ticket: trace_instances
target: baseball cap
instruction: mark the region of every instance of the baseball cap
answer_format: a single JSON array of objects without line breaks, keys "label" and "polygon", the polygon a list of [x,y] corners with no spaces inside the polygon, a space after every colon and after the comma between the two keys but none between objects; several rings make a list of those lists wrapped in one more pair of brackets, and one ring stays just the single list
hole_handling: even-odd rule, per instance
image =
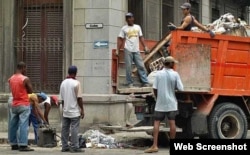
[{"label": "baseball cap", "polygon": [[129,12],[124,16],[129,17],[133,17],[133,14],[130,12]]},{"label": "baseball cap", "polygon": [[70,66],[68,69],[68,74],[76,74],[77,72],[77,67],[75,66]]},{"label": "baseball cap", "polygon": [[180,8],[185,9],[190,9],[191,8],[191,4],[187,2],[183,3],[180,7]]},{"label": "baseball cap", "polygon": [[169,56],[165,58],[164,63],[169,62],[179,63],[178,62],[178,61],[171,56]]},{"label": "baseball cap", "polygon": [[51,98],[51,100],[52,98],[57,106],[59,101],[57,96],[53,95],[52,94]]},{"label": "baseball cap", "polygon": [[47,95],[43,92],[41,92],[36,95],[40,97],[44,100],[46,100],[47,99]]}]

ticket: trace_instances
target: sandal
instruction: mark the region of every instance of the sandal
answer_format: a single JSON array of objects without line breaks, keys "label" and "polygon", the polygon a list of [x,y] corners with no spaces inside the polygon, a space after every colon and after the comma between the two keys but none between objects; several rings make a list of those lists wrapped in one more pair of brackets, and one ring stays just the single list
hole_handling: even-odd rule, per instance
[{"label": "sandal", "polygon": [[151,148],[153,147],[150,148],[145,150],[144,153],[151,153],[158,152],[158,148]]}]

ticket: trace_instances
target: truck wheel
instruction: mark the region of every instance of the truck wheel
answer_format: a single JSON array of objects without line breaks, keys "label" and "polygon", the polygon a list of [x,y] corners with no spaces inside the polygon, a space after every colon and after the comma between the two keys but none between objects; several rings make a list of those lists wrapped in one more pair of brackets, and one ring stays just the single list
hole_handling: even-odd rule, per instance
[{"label": "truck wheel", "polygon": [[215,107],[212,111],[209,117],[208,122],[209,134],[209,138],[216,139],[242,139],[246,138],[247,134],[248,125],[247,124],[247,119],[245,114],[240,107],[232,103],[223,103],[216,106]]}]

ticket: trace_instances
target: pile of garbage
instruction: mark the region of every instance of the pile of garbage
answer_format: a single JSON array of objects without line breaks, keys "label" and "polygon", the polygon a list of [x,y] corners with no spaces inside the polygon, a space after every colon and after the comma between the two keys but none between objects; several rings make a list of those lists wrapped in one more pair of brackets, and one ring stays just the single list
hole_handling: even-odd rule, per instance
[{"label": "pile of garbage", "polygon": [[79,144],[81,148],[95,148],[110,149],[125,148],[129,148],[133,147],[131,144],[131,146],[127,144],[118,142],[112,136],[106,135],[102,133],[98,130],[87,130],[84,134],[80,135],[79,136]]},{"label": "pile of garbage", "polygon": [[[246,22],[241,20],[240,18],[235,18],[231,13],[227,13],[223,15],[218,19],[214,21],[214,22],[207,25],[206,26],[216,34],[224,34],[236,36],[240,36],[247,37],[249,36],[248,31],[250,31],[250,27]],[[191,30],[198,32],[202,31],[200,30],[196,27],[195,27]]]}]

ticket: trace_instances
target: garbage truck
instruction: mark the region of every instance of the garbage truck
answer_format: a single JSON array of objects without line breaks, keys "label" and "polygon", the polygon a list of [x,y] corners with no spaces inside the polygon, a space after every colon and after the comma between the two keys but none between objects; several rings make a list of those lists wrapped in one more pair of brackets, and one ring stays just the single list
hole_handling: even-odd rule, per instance
[{"label": "garbage truck", "polygon": [[[180,62],[175,66],[175,70],[180,74],[184,87],[184,91],[176,92],[178,103],[179,114],[176,119],[176,125],[183,130],[179,134],[181,138],[192,138],[196,136],[201,138],[224,139],[241,139],[246,138],[250,119],[250,41],[250,37],[223,35],[217,35],[212,39],[208,33],[201,33],[176,30],[171,32],[153,45],[150,54],[145,54],[142,50],[141,54],[149,75],[161,67],[162,63],[160,58],[170,55],[176,58]],[[135,94],[138,96],[152,92],[152,87],[140,87],[128,88],[124,86],[125,80],[125,66],[123,49],[120,52],[119,58],[115,56],[115,50],[113,50],[112,73],[113,91],[117,94]],[[153,125],[153,115],[155,102],[151,97],[146,97],[145,102],[140,105],[135,105],[135,113],[140,116],[141,122],[137,126],[149,125]],[[140,82],[135,67],[133,73],[135,84]],[[169,46],[165,48],[166,44],[171,38]]]}]

